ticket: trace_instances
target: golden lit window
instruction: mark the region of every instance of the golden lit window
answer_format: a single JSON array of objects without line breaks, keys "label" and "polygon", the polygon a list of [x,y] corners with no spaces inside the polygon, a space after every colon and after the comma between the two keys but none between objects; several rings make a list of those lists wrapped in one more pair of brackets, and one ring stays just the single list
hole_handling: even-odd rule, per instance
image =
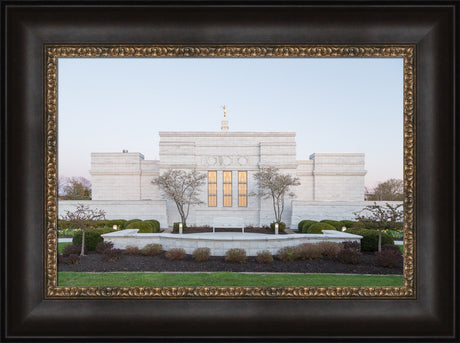
[{"label": "golden lit window", "polygon": [[231,207],[232,205],[232,172],[230,171],[224,171],[223,174],[223,206],[226,207]]},{"label": "golden lit window", "polygon": [[238,174],[238,206],[241,207],[247,207],[247,172],[245,171],[239,171]]},{"label": "golden lit window", "polygon": [[208,171],[208,206],[211,207],[216,207],[217,205],[217,172],[215,171]]}]

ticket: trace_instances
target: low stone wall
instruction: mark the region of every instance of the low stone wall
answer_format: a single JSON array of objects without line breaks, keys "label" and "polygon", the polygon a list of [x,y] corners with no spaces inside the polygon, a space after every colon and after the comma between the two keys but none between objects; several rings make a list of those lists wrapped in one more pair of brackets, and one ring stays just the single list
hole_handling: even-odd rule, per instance
[{"label": "low stone wall", "polygon": [[166,214],[166,200],[137,200],[133,201],[125,200],[89,200],[85,201],[79,200],[58,200],[58,217],[60,218],[65,215],[66,211],[73,211],[78,204],[83,204],[88,206],[93,209],[97,208],[106,212],[106,219],[139,219],[143,220],[154,219],[159,220],[161,228],[168,228],[168,222]]},{"label": "low stone wall", "polygon": [[[354,212],[360,211],[365,207],[374,204],[374,201],[344,201],[340,202],[332,201],[303,201],[293,200],[292,205],[291,228],[296,229],[298,224],[302,220],[316,220],[318,221],[326,219],[335,220],[355,220]],[[387,203],[394,205],[402,203],[397,201],[375,201],[379,205],[384,205]]]},{"label": "low stone wall", "polygon": [[322,234],[301,234],[271,235],[252,233],[208,233],[186,234],[181,235],[177,234],[164,233],[148,234],[139,234],[137,229],[129,229],[101,235],[105,241],[109,241],[113,243],[115,248],[123,249],[127,246],[136,246],[141,249],[148,244],[161,244],[164,250],[169,250],[173,248],[182,248],[190,255],[196,248],[205,247],[210,248],[212,256],[224,256],[227,250],[234,248],[243,248],[248,256],[256,256],[259,251],[268,250],[273,254],[277,253],[279,249],[289,246],[293,246],[304,243],[317,243],[323,241],[327,241],[340,243],[344,241],[356,241],[361,242],[362,236],[331,230],[324,230]]}]

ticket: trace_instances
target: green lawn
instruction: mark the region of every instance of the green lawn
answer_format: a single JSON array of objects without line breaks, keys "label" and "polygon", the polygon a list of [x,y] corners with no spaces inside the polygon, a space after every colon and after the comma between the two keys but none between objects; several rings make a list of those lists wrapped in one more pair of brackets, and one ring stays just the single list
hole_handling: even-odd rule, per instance
[{"label": "green lawn", "polygon": [[140,272],[94,273],[72,272],[58,272],[58,286],[103,286],[107,287],[126,286],[162,286],[257,286],[261,287],[312,286],[403,286],[403,276],[399,275],[355,275],[333,274],[251,274],[224,272],[202,273],[166,273]]},{"label": "green lawn", "polygon": [[57,245],[58,253],[62,253],[62,252],[66,246],[70,245],[73,243],[71,242],[58,242],[58,247]]}]

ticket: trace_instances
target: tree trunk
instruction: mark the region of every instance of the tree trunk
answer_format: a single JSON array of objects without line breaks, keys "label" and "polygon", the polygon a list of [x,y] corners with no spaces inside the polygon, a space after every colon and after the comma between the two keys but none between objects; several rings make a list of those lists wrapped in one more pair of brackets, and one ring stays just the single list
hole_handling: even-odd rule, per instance
[{"label": "tree trunk", "polygon": [[86,255],[84,254],[85,242],[85,231],[87,230],[83,229],[82,230],[82,242],[81,251],[80,255],[82,256]]},{"label": "tree trunk", "polygon": [[379,227],[379,232],[378,247],[378,252],[381,252],[381,246],[382,236],[382,232],[380,228]]}]

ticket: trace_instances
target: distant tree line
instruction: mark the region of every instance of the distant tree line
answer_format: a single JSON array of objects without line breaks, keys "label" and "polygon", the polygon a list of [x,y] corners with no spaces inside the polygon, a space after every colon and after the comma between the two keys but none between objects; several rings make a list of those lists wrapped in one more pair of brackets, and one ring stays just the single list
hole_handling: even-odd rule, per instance
[{"label": "distant tree line", "polygon": [[367,200],[374,201],[404,201],[404,185],[403,180],[399,179],[390,179],[386,181],[379,183],[375,188],[373,194],[369,194],[367,197]]},{"label": "distant tree line", "polygon": [[61,177],[58,181],[58,198],[61,200],[91,200],[92,195],[91,192],[91,182],[87,179],[83,177]]}]

